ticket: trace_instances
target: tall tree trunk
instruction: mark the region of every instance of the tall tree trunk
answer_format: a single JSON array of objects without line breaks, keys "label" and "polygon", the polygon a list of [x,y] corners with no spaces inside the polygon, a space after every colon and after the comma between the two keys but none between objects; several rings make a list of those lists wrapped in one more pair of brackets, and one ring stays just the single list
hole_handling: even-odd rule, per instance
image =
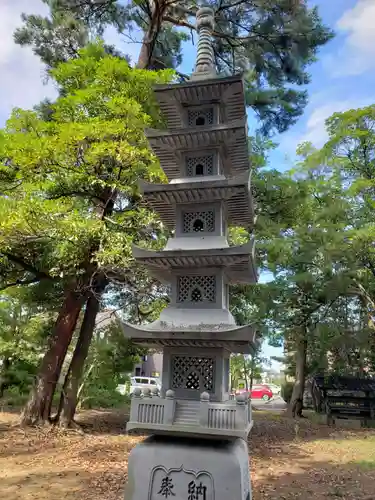
[{"label": "tall tree trunk", "polygon": [[96,289],[96,293],[90,296],[87,303],[84,316],[76,346],[65,379],[60,399],[59,407],[55,421],[64,427],[68,427],[72,425],[77,406],[79,385],[82,378],[84,366],[89,350],[95,326],[96,317],[99,310],[100,304],[99,295],[103,292],[105,285]]},{"label": "tall tree trunk", "polygon": [[67,291],[65,295],[64,302],[54,327],[54,331],[51,337],[47,351],[42,361],[40,369],[33,388],[30,394],[29,400],[24,409],[21,416],[21,425],[31,425],[47,421],[49,419],[52,403],[54,393],[65,357],[73,335],[79,315],[85,299],[84,295],[73,291]]},{"label": "tall tree trunk", "polygon": [[249,389],[251,393],[252,390],[254,378],[255,364],[255,357],[253,354],[251,358],[250,376],[250,385]]},{"label": "tall tree trunk", "polygon": [[[30,394],[29,400],[22,413],[21,420],[21,425],[32,425],[41,422],[49,421],[54,393],[65,357],[72,339],[80,312],[85,301],[87,301],[87,292],[81,291],[85,288],[88,289],[88,285],[95,273],[96,267],[86,263],[85,267],[86,271],[84,278],[76,282],[74,290],[72,288],[67,290],[65,294],[65,299],[54,328],[54,332],[50,340],[49,346],[41,364],[41,366],[33,388]],[[109,187],[104,189],[102,194],[105,201],[104,206],[97,207],[96,211],[100,218],[102,220],[112,212],[117,191]],[[91,260],[93,254],[97,249],[95,245],[88,252]]]},{"label": "tall tree trunk", "polygon": [[302,410],[304,390],[305,383],[306,367],[307,343],[306,332],[304,331],[302,335],[297,339],[297,343],[295,355],[296,365],[295,377],[295,381],[292,394],[291,399],[289,403],[288,412],[290,416],[300,415]]},{"label": "tall tree trunk", "polygon": [[167,7],[164,3],[153,2],[152,12],[149,23],[148,28],[144,35],[141,48],[138,59],[137,66],[138,69],[150,69],[152,66],[152,58],[154,50],[158,35],[160,31],[164,14]]},{"label": "tall tree trunk", "polygon": [[[95,280],[91,284],[91,294],[88,299],[84,316],[76,346],[65,378],[58,409],[54,422],[66,427],[70,426],[73,422],[77,404],[77,395],[80,381],[82,377],[85,362],[91,342],[94,330],[96,317],[99,310],[100,302],[100,296],[104,291],[108,283],[107,279],[99,272],[95,273],[92,269],[91,278]],[[106,216],[111,215],[114,207],[117,191],[107,186],[102,196],[106,200],[104,206],[96,207],[96,212],[100,219],[104,220]],[[95,248],[90,252],[94,252]]]},{"label": "tall tree trunk", "polygon": [[7,389],[9,385],[9,381],[8,370],[10,369],[11,363],[10,359],[6,357],[7,358],[4,358],[2,363],[0,377],[0,398],[3,398],[5,390]]}]

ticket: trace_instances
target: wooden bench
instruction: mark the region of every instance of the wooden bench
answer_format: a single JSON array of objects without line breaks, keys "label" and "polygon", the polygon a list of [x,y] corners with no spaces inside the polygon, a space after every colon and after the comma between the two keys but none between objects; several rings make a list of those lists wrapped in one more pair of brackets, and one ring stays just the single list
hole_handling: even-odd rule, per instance
[{"label": "wooden bench", "polygon": [[324,401],[326,413],[328,417],[338,416],[349,417],[366,418],[375,419],[375,398],[355,396],[346,396],[326,395]]},{"label": "wooden bench", "polygon": [[312,394],[314,410],[318,413],[325,413],[328,415],[356,416],[360,418],[375,418],[375,379],[371,377],[364,377],[344,376],[336,374],[320,375],[317,374],[312,377]]}]

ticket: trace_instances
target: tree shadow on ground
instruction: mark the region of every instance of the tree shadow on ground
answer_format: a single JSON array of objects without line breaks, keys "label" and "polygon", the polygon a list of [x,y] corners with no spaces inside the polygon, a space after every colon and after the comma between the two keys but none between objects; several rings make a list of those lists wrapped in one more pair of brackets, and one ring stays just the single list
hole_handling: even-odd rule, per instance
[{"label": "tree shadow on ground", "polygon": [[253,500],[289,500],[306,497],[323,500],[339,498],[347,500],[355,499],[362,500],[375,500],[375,432],[370,429],[341,429],[311,422],[307,419],[295,420],[282,415],[264,414],[257,419],[252,432],[249,437],[249,457],[252,469],[253,489]]},{"label": "tree shadow on ground", "polygon": [[375,500],[375,467],[371,470],[366,470],[355,464],[333,464],[327,461],[310,461],[306,456],[304,460],[289,461],[287,466],[282,469],[278,467],[273,468],[271,463],[269,468],[265,467],[261,469],[256,468],[252,473],[253,500],[291,500],[308,497],[315,500],[343,499],[348,500]]},{"label": "tree shadow on ground", "polygon": [[261,456],[270,458],[274,455],[278,455],[283,449],[291,449],[301,442],[309,442],[338,439],[349,439],[353,434],[357,438],[362,437],[365,439],[369,436],[375,436],[375,431],[367,428],[355,429],[343,429],[333,426],[318,423],[307,418],[301,419],[288,418],[285,413],[280,413],[264,412],[263,414],[254,416],[254,425],[248,439],[249,448]]}]

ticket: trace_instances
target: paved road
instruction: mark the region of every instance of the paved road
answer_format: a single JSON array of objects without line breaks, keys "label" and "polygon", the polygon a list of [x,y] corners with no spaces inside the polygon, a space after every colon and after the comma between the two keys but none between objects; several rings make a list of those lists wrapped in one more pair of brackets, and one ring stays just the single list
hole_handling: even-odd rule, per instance
[{"label": "paved road", "polygon": [[287,406],[287,405],[283,399],[279,396],[275,396],[273,399],[266,403],[263,401],[259,399],[253,399],[252,402],[253,407],[254,407],[260,410],[268,410],[279,411],[284,410]]}]

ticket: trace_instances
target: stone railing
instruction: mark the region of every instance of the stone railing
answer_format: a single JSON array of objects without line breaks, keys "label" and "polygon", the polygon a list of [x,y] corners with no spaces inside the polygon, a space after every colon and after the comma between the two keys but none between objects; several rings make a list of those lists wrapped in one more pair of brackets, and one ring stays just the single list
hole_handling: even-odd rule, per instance
[{"label": "stone railing", "polygon": [[[235,399],[224,402],[210,402],[210,395],[205,392],[200,395],[200,402],[191,401],[192,408],[196,409],[196,418],[194,422],[185,424],[176,418],[176,411],[179,400],[175,399],[175,394],[173,390],[166,391],[165,398],[160,397],[156,388],[151,391],[147,389],[142,391],[138,388],[134,390],[131,406],[130,419],[128,429],[142,428],[157,431],[158,429],[167,431],[169,430],[185,428],[191,427],[191,432],[214,434],[225,436],[229,435],[238,436],[247,435],[251,427],[252,419],[250,402],[245,395],[237,395]],[[188,404],[189,400],[183,400],[184,405]]]},{"label": "stone railing", "polygon": [[140,388],[136,388],[133,393],[133,399],[131,404],[130,419],[131,422],[138,422],[144,424],[153,424],[172,425],[175,412],[176,402],[173,391],[166,391],[166,398],[160,398],[157,387],[151,390],[147,388],[142,391]]},{"label": "stone railing", "polygon": [[201,402],[200,407],[200,426],[206,426],[209,428],[238,430],[246,428],[251,420],[251,407],[249,404],[245,395],[240,395],[236,396],[235,400],[230,400],[226,402],[209,402],[209,393],[202,393],[200,398]]}]

